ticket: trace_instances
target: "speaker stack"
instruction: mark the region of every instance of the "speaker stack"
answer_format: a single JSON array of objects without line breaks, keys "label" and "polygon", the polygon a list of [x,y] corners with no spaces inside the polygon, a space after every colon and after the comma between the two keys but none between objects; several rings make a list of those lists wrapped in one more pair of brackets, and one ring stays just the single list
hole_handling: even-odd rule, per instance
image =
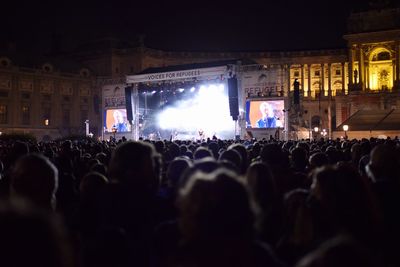
[{"label": "speaker stack", "polygon": [[229,100],[230,116],[231,114],[233,120],[236,121],[238,120],[239,112],[238,90],[238,84],[236,76],[235,76],[231,78],[228,78],[228,94]]}]

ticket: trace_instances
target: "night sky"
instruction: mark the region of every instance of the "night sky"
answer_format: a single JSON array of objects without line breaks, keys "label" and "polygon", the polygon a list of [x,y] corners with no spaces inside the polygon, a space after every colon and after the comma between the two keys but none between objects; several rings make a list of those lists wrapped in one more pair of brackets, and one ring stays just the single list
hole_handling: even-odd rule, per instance
[{"label": "night sky", "polygon": [[342,37],[346,30],[346,20],[350,12],[365,8],[367,0],[323,0],[291,1],[287,0],[263,1],[239,0],[233,1],[212,1],[190,0],[177,2],[171,1],[121,1],[94,2],[70,0],[34,3],[30,0],[25,3],[10,0],[0,17],[1,37],[2,44],[8,41],[16,42],[18,50],[41,53],[50,51],[52,41],[57,39],[61,50],[71,50],[80,43],[102,37],[113,37],[132,41],[140,34],[145,35],[146,46],[158,49],[180,51],[274,51],[333,48],[346,47]]}]

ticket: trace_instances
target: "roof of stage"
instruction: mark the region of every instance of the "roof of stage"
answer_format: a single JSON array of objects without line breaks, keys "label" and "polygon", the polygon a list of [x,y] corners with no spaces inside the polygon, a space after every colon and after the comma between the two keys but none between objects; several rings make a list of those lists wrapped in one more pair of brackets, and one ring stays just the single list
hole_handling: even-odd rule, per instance
[{"label": "roof of stage", "polygon": [[349,125],[349,131],[361,131],[384,130],[400,130],[400,110],[392,109],[390,110],[360,110],[355,113],[346,120],[340,125],[335,129],[338,131],[342,131],[343,125]]},{"label": "roof of stage", "polygon": [[149,68],[145,69],[137,75],[144,74],[156,73],[167,72],[195,69],[202,68],[207,68],[221,66],[232,64],[236,64],[240,61],[242,65],[257,64],[259,64],[258,63],[252,60],[246,59],[234,59],[230,60],[218,61],[209,62],[195,63],[179,65],[175,65],[163,67]]}]

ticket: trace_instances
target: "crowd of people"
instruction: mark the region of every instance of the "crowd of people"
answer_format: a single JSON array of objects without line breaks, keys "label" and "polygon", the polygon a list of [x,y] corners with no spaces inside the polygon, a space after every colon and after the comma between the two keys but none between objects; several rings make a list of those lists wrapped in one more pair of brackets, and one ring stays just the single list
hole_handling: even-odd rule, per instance
[{"label": "crowd of people", "polygon": [[4,141],[0,143],[0,262],[5,266],[63,266],[67,267],[136,266],[162,267],[183,266],[269,266],[273,267],[400,266],[400,258],[397,253],[400,236],[400,139],[370,139],[357,140],[305,140],[299,141],[261,140],[226,140],[178,141],[122,140],[115,142],[89,140],[53,142]]}]

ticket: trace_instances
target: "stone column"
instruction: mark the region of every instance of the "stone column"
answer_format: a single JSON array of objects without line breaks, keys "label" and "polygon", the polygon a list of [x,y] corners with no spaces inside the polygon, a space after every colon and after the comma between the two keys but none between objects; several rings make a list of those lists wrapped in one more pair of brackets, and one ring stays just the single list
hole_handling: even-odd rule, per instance
[{"label": "stone column", "polygon": [[321,66],[321,71],[320,73],[321,77],[320,82],[321,84],[320,89],[321,97],[324,96],[325,86],[325,80],[324,63],[322,63]]},{"label": "stone column", "polygon": [[287,94],[289,96],[291,89],[291,77],[290,70],[291,66],[289,63],[287,66],[287,80],[288,78],[287,83],[288,83]]},{"label": "stone column", "polygon": [[308,96],[311,97],[311,87],[312,86],[311,79],[311,68],[312,64],[307,64],[308,72]]},{"label": "stone column", "polygon": [[359,81],[362,90],[365,90],[365,72],[364,59],[364,55],[361,44],[358,46],[358,50],[359,68]]},{"label": "stone column", "polygon": [[332,94],[332,74],[331,63],[328,63],[328,96],[331,96]]},{"label": "stone column", "polygon": [[303,92],[303,97],[305,94],[305,85],[304,87],[305,83],[304,70],[304,66],[302,63],[301,68],[301,88]]},{"label": "stone column", "polygon": [[349,76],[348,87],[349,91],[353,86],[354,82],[353,81],[353,75],[354,67],[353,69],[354,64],[353,49],[352,47],[349,47],[349,55],[348,72],[348,78]]},{"label": "stone column", "polygon": [[398,88],[396,89],[400,89],[400,44],[399,40],[396,44],[395,50],[396,56],[396,76],[397,84]]},{"label": "stone column", "polygon": [[342,62],[341,65],[342,82],[342,94],[345,94],[346,79],[345,70],[345,62]]},{"label": "stone column", "polygon": [[332,82],[331,73],[331,63],[328,63],[328,136],[330,140],[332,137],[332,131],[331,127],[332,123],[331,118],[332,118],[331,113],[331,101],[332,95],[331,80]]},{"label": "stone column", "polygon": [[392,62],[392,66],[393,78],[392,76],[393,84],[393,88],[395,88],[396,84],[396,83],[398,79],[397,76],[398,78],[396,71],[397,73],[396,68],[396,64],[397,66],[396,62],[397,63],[395,59],[393,59]]},{"label": "stone column", "polygon": [[280,87],[281,91],[281,96],[285,96],[286,95],[285,82],[285,69],[284,65],[280,65],[280,75],[281,89]]}]

